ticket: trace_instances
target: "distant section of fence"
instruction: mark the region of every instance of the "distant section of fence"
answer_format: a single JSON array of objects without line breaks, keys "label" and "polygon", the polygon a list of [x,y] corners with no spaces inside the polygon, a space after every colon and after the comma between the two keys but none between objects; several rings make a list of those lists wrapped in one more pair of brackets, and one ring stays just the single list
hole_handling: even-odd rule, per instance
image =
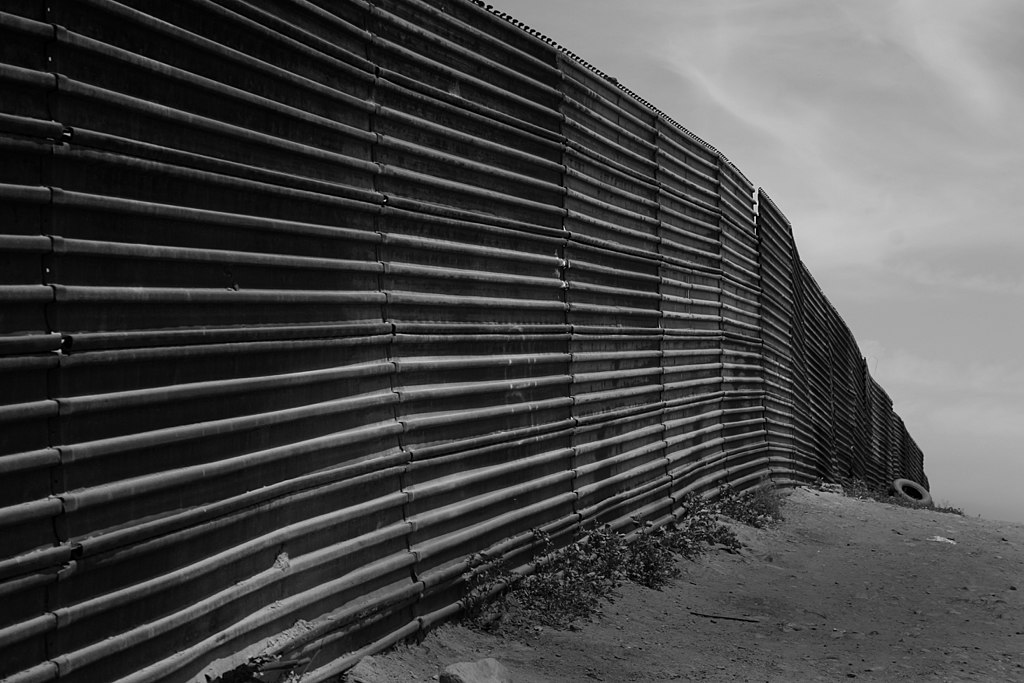
[{"label": "distant section of fence", "polygon": [[0,14],[0,602],[0,677],[12,682],[206,680],[260,653],[314,658],[304,680],[326,680],[351,664],[361,649],[395,642],[457,612],[461,576],[478,550],[528,559],[537,526],[560,538],[594,523],[671,520],[683,495],[772,480],[783,485],[853,476],[878,484],[903,476],[925,483],[921,454],[866,367],[855,341],[798,257],[789,222],[721,153],[565,50],[466,0],[181,0],[11,0]]}]

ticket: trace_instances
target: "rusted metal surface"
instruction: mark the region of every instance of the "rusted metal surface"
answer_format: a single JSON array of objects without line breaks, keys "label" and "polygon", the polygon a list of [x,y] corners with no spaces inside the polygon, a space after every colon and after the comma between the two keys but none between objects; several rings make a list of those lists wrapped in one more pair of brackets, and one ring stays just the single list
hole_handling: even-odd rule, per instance
[{"label": "rusted metal surface", "polygon": [[926,484],[922,454],[867,369],[849,330],[803,266],[782,212],[718,151],[585,62],[472,2],[199,0],[177,3],[17,0],[0,11],[0,512],[0,677],[14,681],[175,681],[218,675],[259,652],[317,659],[305,680],[326,680],[371,651],[453,616],[469,558],[480,551],[527,563],[540,527],[558,539],[599,522],[627,529],[636,519],[665,522],[688,492],[713,494],[723,482],[743,489],[767,477],[783,484],[853,475],[877,484],[902,475]]}]

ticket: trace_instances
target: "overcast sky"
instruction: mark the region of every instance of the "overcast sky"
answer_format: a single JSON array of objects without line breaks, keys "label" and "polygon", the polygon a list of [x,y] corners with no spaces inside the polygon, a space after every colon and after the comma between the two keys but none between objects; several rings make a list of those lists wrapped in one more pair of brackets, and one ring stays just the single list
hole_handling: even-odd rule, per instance
[{"label": "overcast sky", "polygon": [[763,187],[792,223],[801,257],[853,331],[873,375],[884,387],[925,455],[925,467],[937,502],[962,507],[968,515],[1024,522],[1024,361],[1024,232],[1019,225],[1024,214],[1024,1],[1006,0],[495,0],[495,6],[557,41],[633,90],[724,153],[754,184]]}]

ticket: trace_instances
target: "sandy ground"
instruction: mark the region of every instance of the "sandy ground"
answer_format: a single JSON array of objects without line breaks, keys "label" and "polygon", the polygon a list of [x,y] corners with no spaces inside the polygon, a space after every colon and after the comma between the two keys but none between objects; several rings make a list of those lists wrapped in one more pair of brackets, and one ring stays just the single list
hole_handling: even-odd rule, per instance
[{"label": "sandy ground", "polygon": [[616,681],[830,681],[856,679],[876,681],[1024,681],[1024,526],[921,510],[914,510],[799,488],[788,496],[782,524],[768,530],[737,529],[746,546],[739,554],[717,551],[696,562],[681,562],[683,575],[661,591],[627,585],[619,597],[577,630],[559,631],[539,629],[523,642],[506,640],[449,625],[436,631],[420,645],[402,646],[359,667],[360,678],[368,683],[391,681],[434,681],[446,664],[494,656],[506,665],[517,683]]}]

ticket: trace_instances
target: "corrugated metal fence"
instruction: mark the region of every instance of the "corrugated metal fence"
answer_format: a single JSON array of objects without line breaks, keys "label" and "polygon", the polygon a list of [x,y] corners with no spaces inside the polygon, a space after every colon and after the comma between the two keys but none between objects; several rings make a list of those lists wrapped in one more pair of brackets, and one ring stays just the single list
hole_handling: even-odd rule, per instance
[{"label": "corrugated metal fence", "polygon": [[354,662],[343,654],[408,636],[456,612],[459,582],[469,554],[485,549],[528,560],[535,526],[559,537],[597,522],[666,521],[686,493],[752,485],[766,475],[783,484],[853,475],[877,484],[901,475],[924,482],[921,454],[867,370],[851,333],[800,262],[787,219],[723,155],[577,57],[465,0],[185,0],[168,4],[139,0],[11,0],[0,15],[0,513],[0,673],[10,681],[173,681],[222,672],[258,652],[314,657],[308,680],[324,680]]}]

